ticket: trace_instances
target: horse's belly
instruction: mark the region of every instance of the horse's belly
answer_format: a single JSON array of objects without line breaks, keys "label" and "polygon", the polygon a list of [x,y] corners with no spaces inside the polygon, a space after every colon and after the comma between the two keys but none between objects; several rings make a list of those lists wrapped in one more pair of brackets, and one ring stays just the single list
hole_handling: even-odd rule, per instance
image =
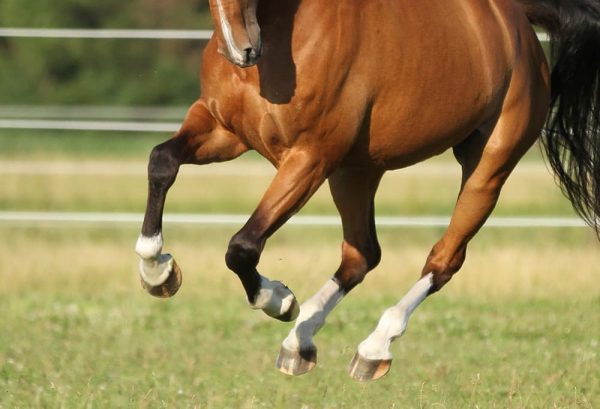
[{"label": "horse's belly", "polygon": [[[478,127],[499,113],[510,80],[513,57],[512,37],[504,30],[498,16],[484,2],[472,1],[478,7],[450,8],[454,19],[442,19],[443,13],[427,9],[424,5],[418,11],[433,18],[414,21],[413,26],[403,25],[392,28],[399,32],[391,41],[379,43],[372,39],[361,64],[365,67],[362,71],[376,72],[374,85],[375,97],[368,121],[369,127],[359,139],[368,144],[368,149],[363,149],[363,153],[368,152],[369,160],[387,169],[404,167],[445,151],[467,137]],[[435,2],[427,3],[434,9],[448,7]],[[434,30],[426,30],[425,20],[433,24]]]},{"label": "horse's belly", "polygon": [[447,96],[447,103],[442,101],[444,96],[433,97],[428,101],[415,104],[413,108],[408,108],[389,103],[379,108],[375,105],[369,121],[368,134],[362,136],[368,143],[368,154],[371,161],[387,169],[394,169],[408,166],[435,155],[440,154],[459,143],[470,135],[496,111],[500,109],[503,92],[499,92],[496,101],[488,101],[477,103],[458,103],[451,95]]}]

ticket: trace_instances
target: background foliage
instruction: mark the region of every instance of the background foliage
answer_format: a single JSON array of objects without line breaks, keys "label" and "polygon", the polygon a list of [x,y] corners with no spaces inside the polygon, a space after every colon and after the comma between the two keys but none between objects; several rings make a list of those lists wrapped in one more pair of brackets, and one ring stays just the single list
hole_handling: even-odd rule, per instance
[{"label": "background foliage", "polygon": [[[90,104],[99,105],[186,105],[197,97],[199,88],[197,77],[199,59],[203,45],[201,41],[154,40],[27,39],[0,38],[0,105],[36,104],[49,105],[55,104],[68,105]],[[125,2],[118,0],[93,1],[89,0],[0,0],[0,27],[69,28],[129,28],[152,29],[210,29],[211,24],[207,0],[130,0]]]}]

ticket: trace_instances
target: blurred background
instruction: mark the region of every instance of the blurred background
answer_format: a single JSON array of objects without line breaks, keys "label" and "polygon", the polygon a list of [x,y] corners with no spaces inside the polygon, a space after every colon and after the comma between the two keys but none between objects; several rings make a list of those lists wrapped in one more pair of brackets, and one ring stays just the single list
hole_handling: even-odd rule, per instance
[{"label": "blurred background", "polygon": [[[291,325],[275,322],[247,308],[241,285],[223,263],[227,243],[259,201],[275,170],[252,152],[230,163],[198,167],[184,166],[166,201],[165,250],[174,254],[184,273],[184,286],[173,300],[153,300],[142,290],[137,277],[137,257],[133,251],[146,201],[146,160],[152,147],[169,137],[200,92],[198,73],[204,39],[31,38],[0,36],[0,354],[0,407],[266,407],[330,408],[415,407],[592,407],[600,403],[598,348],[600,337],[599,243],[591,229],[583,227],[555,183],[536,145],[530,150],[507,183],[490,224],[473,239],[464,268],[448,286],[416,311],[406,335],[394,345],[395,363],[389,376],[374,385],[356,385],[344,373],[358,343],[370,332],[384,309],[397,301],[418,276],[432,245],[438,240],[451,213],[460,182],[460,169],[449,152],[410,168],[386,174],[376,202],[383,261],[335,311],[317,338],[320,365],[311,375],[289,380],[274,369],[274,358]],[[207,1],[118,0],[0,0],[0,28],[212,30]],[[311,296],[338,267],[342,232],[326,184],[299,215],[327,217],[329,225],[286,225],[270,239],[259,266],[262,274],[289,284],[301,301]],[[227,223],[215,223],[215,215],[225,214]]]}]

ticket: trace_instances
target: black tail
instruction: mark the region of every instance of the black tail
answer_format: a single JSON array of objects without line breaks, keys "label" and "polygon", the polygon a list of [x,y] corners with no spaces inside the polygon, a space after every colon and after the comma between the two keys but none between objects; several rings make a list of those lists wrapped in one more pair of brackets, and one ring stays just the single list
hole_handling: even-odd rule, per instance
[{"label": "black tail", "polygon": [[572,203],[578,214],[600,234],[600,0],[518,0],[525,6],[528,17],[532,24],[541,26],[549,32],[551,40],[552,58],[554,62],[551,79],[551,112],[548,118],[542,140],[550,164],[557,176],[562,190]]}]

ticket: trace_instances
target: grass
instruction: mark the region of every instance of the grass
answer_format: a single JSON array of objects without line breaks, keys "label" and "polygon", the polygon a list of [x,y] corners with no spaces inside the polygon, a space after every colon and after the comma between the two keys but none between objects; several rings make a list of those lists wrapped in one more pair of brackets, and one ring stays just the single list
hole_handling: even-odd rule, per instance
[{"label": "grass", "polygon": [[[464,269],[448,288],[424,305],[413,318],[408,335],[395,345],[396,360],[392,374],[382,382],[367,386],[354,384],[343,373],[357,343],[369,332],[383,309],[394,302],[414,279],[437,230],[384,229],[380,234],[385,256],[381,266],[340,306],[318,338],[321,366],[313,374],[292,381],[275,372],[272,362],[289,325],[277,323],[246,309],[239,283],[223,264],[223,254],[231,229],[170,227],[166,232],[168,243],[185,272],[185,286],[175,299],[167,301],[149,299],[138,287],[131,247],[136,228],[71,228],[4,226],[3,235],[2,311],[6,311],[2,343],[4,398],[6,408],[26,402],[47,406],[75,407],[86,401],[89,407],[123,406],[276,407],[405,407],[465,406],[502,407],[576,407],[595,400],[600,392],[593,373],[599,368],[594,346],[599,338],[592,330],[599,317],[595,266],[599,262],[593,239],[582,230],[522,233],[516,241],[510,233],[487,229],[479,235]],[[260,264],[264,273],[288,282],[302,300],[308,297],[335,268],[338,256],[338,229],[286,228],[271,241]],[[523,252],[528,242],[542,243],[533,251]]]},{"label": "grass", "polygon": [[95,158],[114,158],[119,159],[146,158],[152,147],[166,139],[169,135],[128,132],[104,132],[82,131],[72,132],[45,130],[34,131],[30,130],[8,129],[0,129],[0,158],[12,160],[17,159],[68,159],[89,160]]},{"label": "grass", "polygon": [[[320,365],[310,374],[295,379],[282,375],[273,367],[279,345],[291,327],[247,308],[240,282],[223,264],[227,242],[237,227],[165,225],[166,251],[173,252],[184,273],[184,286],[172,300],[151,299],[139,286],[133,248],[139,225],[27,223],[1,222],[0,235],[0,408],[103,408],[107,407],[290,408],[591,408],[600,405],[599,357],[600,287],[597,280],[600,255],[594,234],[586,229],[483,229],[471,243],[465,266],[446,288],[423,304],[411,319],[408,332],[393,345],[394,361],[390,375],[377,383],[357,384],[346,375],[346,367],[360,341],[372,330],[383,310],[398,300],[416,278],[433,243],[441,236],[443,229],[381,228],[379,234],[384,256],[380,266],[338,306],[317,338]],[[162,136],[105,137],[50,133],[31,136],[24,132],[15,140],[2,130],[0,134],[0,166],[21,161],[74,166],[78,174],[3,172],[0,199],[1,210],[142,211],[145,201],[144,157]],[[168,197],[168,212],[217,212],[250,213],[269,182],[273,170],[251,155],[230,164],[184,169]],[[268,277],[285,281],[302,301],[314,293],[339,265],[341,229],[285,226],[270,240],[261,259],[260,271]],[[379,214],[450,214],[458,186],[458,169],[447,154],[419,167],[389,174],[382,182],[377,204]],[[573,215],[535,151],[528,155],[506,186],[495,215]],[[305,209],[305,213],[336,213],[325,187]],[[86,166],[129,170],[123,175],[91,171]]]},{"label": "grass", "polygon": [[[166,230],[168,250],[173,251],[184,271],[184,287],[173,300],[152,300],[138,286],[132,247],[136,227],[110,228],[103,226],[82,228],[5,226],[0,232],[3,243],[0,294],[3,330],[0,336],[0,407],[153,407],[254,408],[489,407],[529,408],[564,407],[592,408],[600,396],[598,353],[599,333],[594,330],[600,317],[600,291],[594,266],[600,261],[595,242],[585,230],[535,232],[523,235],[489,229],[483,231],[473,245],[465,268],[448,287],[423,305],[412,318],[408,333],[394,345],[395,360],[391,374],[378,383],[358,384],[348,378],[344,370],[356,346],[374,326],[382,310],[397,301],[416,276],[437,230],[385,229],[380,233],[385,256],[380,267],[337,308],[316,340],[320,350],[318,369],[306,376],[292,379],[279,374],[273,367],[279,344],[290,328],[247,308],[239,281],[224,267],[223,255],[231,229],[172,227]],[[338,263],[339,244],[338,229],[291,228],[286,228],[271,241],[261,262],[261,272],[289,283],[301,300],[309,297],[331,273]]]},{"label": "grass", "polygon": [[[61,171],[15,172],[3,175],[3,189],[0,195],[0,209],[9,210],[93,211],[144,212],[147,185],[144,161],[118,158],[107,161],[92,157],[89,161],[68,160],[52,160],[42,162],[43,167]],[[258,159],[254,153],[228,163],[201,166],[183,166],[175,184],[169,192],[166,212],[233,213],[251,214],[274,175],[274,170],[266,161]],[[411,168],[387,173],[382,180],[376,199],[377,215],[451,215],[460,182],[460,168],[447,154]],[[571,204],[563,196],[542,162],[524,162],[515,171],[505,186],[494,215],[527,215],[574,216]],[[326,183],[303,209],[303,214],[337,214]],[[27,170],[22,161],[15,164]],[[16,161],[6,161],[8,167]]]},{"label": "grass", "polygon": [[597,302],[539,301],[500,303],[438,300],[428,302],[413,319],[405,337],[394,346],[395,360],[390,374],[378,383],[358,384],[347,377],[345,370],[357,344],[376,320],[386,301],[350,301],[334,314],[318,338],[320,364],[312,373],[300,378],[288,378],[276,371],[273,364],[280,340],[285,336],[289,326],[269,321],[253,312],[244,311],[238,303],[212,296],[199,301],[186,297],[163,303],[136,296],[121,298],[100,293],[91,298],[74,295],[47,297],[32,295],[2,301],[2,308],[19,320],[11,320],[1,338],[6,345],[1,356],[0,385],[3,391],[0,403],[6,407],[153,407],[258,408],[345,408],[464,407],[531,408],[570,407],[594,408],[598,398],[597,357],[598,336],[590,334],[589,327],[597,322],[598,315],[590,315],[588,311],[598,307]]}]

